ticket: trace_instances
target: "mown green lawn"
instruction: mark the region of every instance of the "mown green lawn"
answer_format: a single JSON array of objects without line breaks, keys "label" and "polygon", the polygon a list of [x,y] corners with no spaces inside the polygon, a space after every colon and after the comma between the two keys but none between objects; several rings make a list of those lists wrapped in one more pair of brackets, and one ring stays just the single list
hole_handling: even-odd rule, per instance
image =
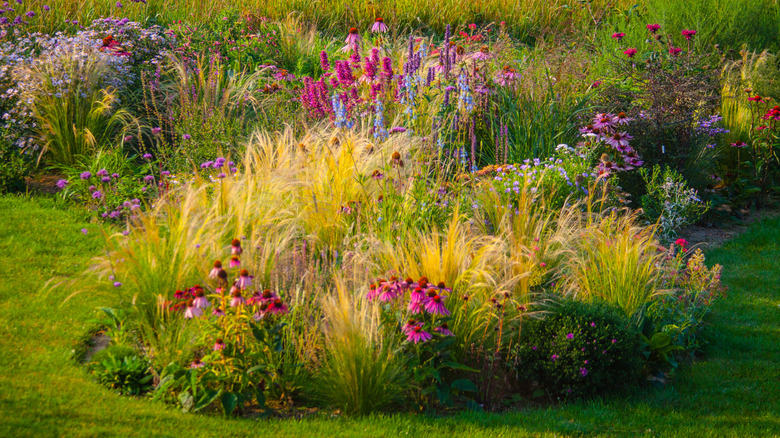
[{"label": "mown green lawn", "polygon": [[71,277],[87,266],[90,258],[102,250],[100,227],[81,223],[76,213],[56,207],[51,200],[0,196],[0,437],[91,436],[393,436],[671,436],[705,437],[710,436],[759,437],[780,436],[780,228],[780,217],[753,225],[748,232],[708,254],[708,261],[725,265],[723,280],[729,287],[728,296],[715,305],[707,335],[710,341],[704,358],[679,372],[675,382],[665,389],[645,388],[626,398],[577,403],[549,409],[535,409],[498,414],[468,412],[444,418],[405,414],[353,419],[319,417],[302,420],[253,420],[182,414],[174,408],[147,400],[117,396],[97,384],[71,359],[72,349],[89,327],[97,305],[111,304],[111,298],[80,295],[65,303],[65,298],[73,292],[66,287],[43,288],[50,277]]}]

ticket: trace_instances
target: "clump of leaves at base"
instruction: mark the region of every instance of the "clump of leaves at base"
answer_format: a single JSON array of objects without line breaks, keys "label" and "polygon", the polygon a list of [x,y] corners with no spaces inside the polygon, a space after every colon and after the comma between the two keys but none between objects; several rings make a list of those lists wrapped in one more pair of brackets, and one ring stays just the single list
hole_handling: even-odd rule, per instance
[{"label": "clump of leaves at base", "polygon": [[101,384],[122,394],[131,395],[139,395],[150,391],[153,385],[149,362],[145,359],[138,356],[123,346],[114,350],[108,349],[103,353],[95,356],[94,360],[90,367],[92,373]]}]

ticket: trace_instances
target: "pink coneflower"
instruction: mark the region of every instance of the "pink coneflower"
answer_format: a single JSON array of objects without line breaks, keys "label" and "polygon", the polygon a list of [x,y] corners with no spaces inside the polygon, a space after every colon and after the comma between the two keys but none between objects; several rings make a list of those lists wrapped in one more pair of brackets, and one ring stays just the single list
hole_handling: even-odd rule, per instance
[{"label": "pink coneflower", "polygon": [[260,301],[263,303],[270,303],[277,299],[278,297],[277,295],[268,289],[265,289],[262,293],[260,297]]},{"label": "pink coneflower", "polygon": [[452,288],[447,288],[445,282],[441,281],[437,284],[436,288],[439,294],[448,293],[452,292]]},{"label": "pink coneflower", "polygon": [[503,70],[498,73],[498,77],[496,81],[499,85],[504,86],[509,85],[513,83],[519,78],[520,78],[520,74],[513,68],[509,66],[504,66]]},{"label": "pink coneflower", "polygon": [[216,351],[220,351],[224,349],[225,345],[222,338],[217,338],[213,347],[213,350]]},{"label": "pink coneflower", "polygon": [[205,365],[201,360],[196,358],[196,360],[195,358],[189,367],[195,369],[204,367]]},{"label": "pink coneflower", "polygon": [[472,55],[472,58],[478,60],[487,60],[492,58],[492,56],[490,53],[488,46],[482,46],[480,50]]},{"label": "pink coneflower", "polygon": [[231,255],[241,255],[243,251],[240,240],[238,239],[233,239],[231,243]]},{"label": "pink coneflower", "polygon": [[285,314],[289,312],[287,306],[283,303],[281,299],[277,298],[268,306],[267,313],[278,314]]},{"label": "pink coneflower", "polygon": [[685,40],[691,40],[696,33],[696,30],[684,30],[680,33],[687,39]]},{"label": "pink coneflower", "polygon": [[213,265],[213,267],[209,273],[209,278],[213,279],[217,279],[218,277],[219,271],[222,270],[222,264],[220,260],[216,260]]},{"label": "pink coneflower", "polygon": [[198,317],[202,315],[202,309],[195,307],[193,298],[187,301],[187,307],[184,316],[185,319],[190,319]]},{"label": "pink coneflower", "polygon": [[627,48],[623,53],[630,58],[631,58],[637,53],[637,49],[633,48]]},{"label": "pink coneflower", "polygon": [[196,308],[202,309],[208,307],[210,304],[204,293],[203,289],[199,288],[194,293],[194,297],[193,303]]},{"label": "pink coneflower", "polygon": [[219,306],[212,311],[212,315],[218,317],[225,316],[225,313]]},{"label": "pink coneflower", "polygon": [[410,319],[401,329],[403,333],[408,335],[409,333],[413,331],[414,327],[417,325],[417,321],[414,319]]},{"label": "pink coneflower", "polygon": [[425,342],[431,339],[433,337],[428,333],[423,330],[424,323],[421,323],[414,326],[407,334],[407,340],[416,344],[421,342]]},{"label": "pink coneflower", "polygon": [[599,113],[594,116],[592,128],[600,130],[609,129],[613,128],[615,123],[615,119],[613,115],[608,113]]},{"label": "pink coneflower", "polygon": [[424,307],[427,312],[433,314],[437,314],[444,315],[446,316],[451,314],[444,305],[444,301],[445,297],[437,294],[432,297],[425,303]]},{"label": "pink coneflower", "polygon": [[361,42],[361,37],[358,31],[358,29],[353,27],[349,29],[349,33],[345,41],[346,45],[339,50],[342,52],[355,51],[359,51],[359,46]]},{"label": "pink coneflower", "polygon": [[615,116],[616,118],[616,122],[618,125],[622,125],[627,124],[635,119],[628,117],[626,113],[622,112],[620,112]]},{"label": "pink coneflower", "polygon": [[387,26],[384,22],[382,18],[378,17],[377,17],[371,29],[372,34],[373,33],[385,33],[389,30]]},{"label": "pink coneflower", "polygon": [[444,336],[454,336],[454,334],[449,330],[448,325],[447,323],[442,323],[439,327],[435,328],[434,331],[439,333]]},{"label": "pink coneflower", "polygon": [[400,283],[401,285],[401,289],[404,291],[414,287],[416,288],[414,280],[410,277],[407,277],[405,280]]},{"label": "pink coneflower", "polygon": [[682,52],[682,49],[680,48],[674,47],[670,47],[668,51],[669,54],[673,56],[676,56]]},{"label": "pink coneflower", "polygon": [[760,102],[764,99],[759,95],[754,95],[756,96],[748,97],[748,101]]},{"label": "pink coneflower", "polygon": [[634,138],[625,132],[616,132],[610,137],[606,141],[606,143],[619,150],[625,149],[629,144],[629,140]]},{"label": "pink coneflower", "polygon": [[235,284],[236,287],[240,289],[245,289],[251,286],[253,277],[249,275],[248,271],[246,269],[242,269],[238,278]]},{"label": "pink coneflower", "polygon": [[612,33],[612,38],[618,40],[616,41],[621,41],[623,37],[625,37],[626,34],[622,32]]},{"label": "pink coneflower", "polygon": [[177,290],[174,294],[174,298],[179,299],[181,299],[190,294],[181,290]]},{"label": "pink coneflower", "polygon": [[396,289],[389,284],[384,284],[381,288],[381,290],[378,297],[379,301],[385,302],[389,302],[396,298],[397,294],[396,293]]},{"label": "pink coneflower", "polygon": [[240,265],[240,260],[238,256],[236,255],[232,255],[229,263],[229,267],[232,268],[239,267]]},{"label": "pink coneflower", "polygon": [[413,314],[417,314],[422,313],[423,309],[424,302],[422,301],[410,301],[407,307],[408,311]]},{"label": "pink coneflower", "polygon": [[366,299],[370,300],[369,301],[374,299],[378,297],[379,295],[379,291],[377,288],[376,284],[372,284],[369,286],[369,290],[366,295]]},{"label": "pink coneflower", "polygon": [[660,25],[656,23],[657,24],[649,24],[645,27],[653,34],[657,34],[656,33],[660,28],[661,27]]},{"label": "pink coneflower", "polygon": [[742,148],[747,146],[747,143],[741,141],[737,141],[737,142],[731,144],[732,147],[741,148]]},{"label": "pink coneflower", "polygon": [[242,297],[241,292],[240,290],[234,290],[232,294],[232,297],[230,303],[230,307],[235,307],[246,304],[246,300]]}]

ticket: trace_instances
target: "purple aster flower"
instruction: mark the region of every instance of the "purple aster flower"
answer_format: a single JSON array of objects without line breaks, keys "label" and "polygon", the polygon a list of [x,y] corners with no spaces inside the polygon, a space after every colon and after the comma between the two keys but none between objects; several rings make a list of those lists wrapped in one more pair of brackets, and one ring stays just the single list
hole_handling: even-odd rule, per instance
[{"label": "purple aster flower", "polygon": [[92,198],[95,199],[101,199],[103,198],[103,194],[101,191],[97,190],[92,194]]},{"label": "purple aster flower", "polygon": [[82,227],[81,232],[86,235],[88,232],[89,231],[85,228],[83,228]]},{"label": "purple aster flower", "polygon": [[182,140],[187,140],[191,139],[191,136],[188,134],[183,134],[182,138],[184,139]]},{"label": "purple aster flower", "polygon": [[111,178],[107,176],[101,178],[101,182],[106,183],[107,183],[111,181]]},{"label": "purple aster flower", "polygon": [[113,286],[118,288],[122,286],[122,283],[117,281],[113,283]]},{"label": "purple aster flower", "polygon": [[574,338],[574,334],[573,333],[569,333],[566,335],[567,339],[572,339]]},{"label": "purple aster flower", "polygon": [[153,135],[159,135],[161,133],[162,129],[159,127],[153,127],[151,131]]},{"label": "purple aster flower", "polygon": [[88,180],[92,176],[91,172],[85,171],[80,174],[80,178],[83,180]]},{"label": "purple aster flower", "polygon": [[48,12],[49,10],[50,12],[50,7],[48,5],[44,5],[43,8],[43,10]]},{"label": "purple aster flower", "polygon": [[152,155],[147,153],[142,155],[143,159],[149,160],[152,159]]},{"label": "purple aster flower", "polygon": [[586,368],[582,367],[581,369],[580,367],[580,374],[584,377],[588,374],[588,370]]},{"label": "purple aster flower", "polygon": [[68,181],[64,179],[61,179],[57,181],[56,186],[61,189],[64,189],[65,187],[68,183]]}]

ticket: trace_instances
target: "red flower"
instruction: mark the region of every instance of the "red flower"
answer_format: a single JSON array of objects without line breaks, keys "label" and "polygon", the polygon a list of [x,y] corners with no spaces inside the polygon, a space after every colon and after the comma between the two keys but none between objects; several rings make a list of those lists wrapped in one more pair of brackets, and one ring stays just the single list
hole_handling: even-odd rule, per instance
[{"label": "red flower", "polygon": [[630,58],[631,58],[637,53],[637,49],[633,48],[628,48],[630,49],[626,49],[623,53]]}]

